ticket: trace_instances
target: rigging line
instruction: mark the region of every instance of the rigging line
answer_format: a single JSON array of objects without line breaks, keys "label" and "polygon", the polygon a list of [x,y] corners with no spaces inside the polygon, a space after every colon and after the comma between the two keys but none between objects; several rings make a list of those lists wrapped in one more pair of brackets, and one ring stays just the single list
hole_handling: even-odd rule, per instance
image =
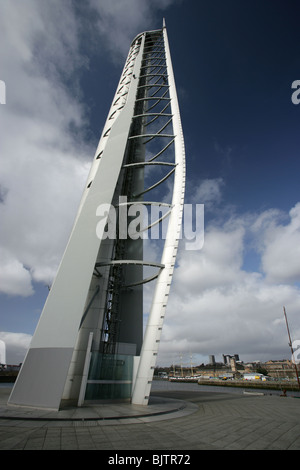
[{"label": "rigging line", "polygon": [[[156,107],[160,102],[160,101],[165,100],[169,101],[168,102],[169,105],[171,101],[171,99],[169,98],[161,97],[163,98],[158,99],[153,105],[148,108],[148,111],[150,111]],[[152,99],[153,101],[153,98]]]},{"label": "rigging line", "polygon": [[140,162],[127,164],[123,165],[123,168],[139,166],[156,165],[173,166],[173,167],[176,166],[176,163],[164,162],[154,162],[146,161],[144,162]]},{"label": "rigging line", "polygon": [[147,283],[155,279],[159,276],[160,272],[160,270],[158,273],[154,275],[144,279],[141,281],[127,285],[122,286],[122,288],[129,288],[137,286],[143,284]]},{"label": "rigging line", "polygon": [[[164,84],[168,83],[167,77],[163,75],[164,76],[159,76],[156,80],[155,82],[150,82],[150,79],[149,82],[150,83],[152,84],[150,85],[154,84],[152,85],[157,86],[161,84],[161,82],[160,82],[163,77],[163,80]],[[165,86],[169,86],[168,84]]]},{"label": "rigging line", "polygon": [[161,269],[165,267],[165,265],[160,263],[151,262],[142,260],[131,260],[128,259],[124,260],[113,260],[105,262],[97,262],[95,265],[96,267],[107,266],[119,265],[124,264],[135,265],[139,265],[155,267],[161,268]]},{"label": "rigging line", "polygon": [[174,205],[170,203],[166,203],[155,201],[129,201],[125,202],[122,202],[116,205],[116,207],[134,205],[141,205],[139,204],[146,205],[157,205],[159,206],[173,208],[174,206]]},{"label": "rigging line", "polygon": [[168,74],[166,73],[161,74],[157,73],[148,73],[150,74],[142,75],[141,74],[140,78],[146,78],[150,76],[157,77],[155,76],[161,77],[165,77],[166,79],[168,78]]},{"label": "rigging line", "polygon": [[[148,97],[153,98],[154,98],[157,93],[163,88],[161,87],[165,87],[167,88],[163,94],[160,96],[156,98],[164,98],[167,94],[169,90],[169,85],[155,85],[155,87],[161,86],[160,87],[160,88],[153,93],[153,94]],[[154,86],[153,84],[152,88]]]},{"label": "rigging line", "polygon": [[[157,137],[172,138],[177,137],[173,134],[159,134],[155,133],[155,134],[150,133],[148,134],[144,134],[136,135],[128,137],[128,139],[142,138],[149,137]],[[144,143],[146,143],[145,141]]]},{"label": "rigging line", "polygon": [[146,127],[153,123],[154,122],[160,117],[171,117],[172,120],[173,115],[169,115],[167,114],[163,115],[158,113],[158,114],[155,115],[155,117],[146,123],[145,122],[144,127]]},{"label": "rigging line", "polygon": [[173,117],[173,114],[171,113],[155,112],[153,113],[143,113],[135,115],[131,118],[145,117],[150,116],[156,116],[161,117],[159,116],[166,117]]},{"label": "rigging line", "polygon": [[160,89],[164,87],[169,87],[169,85],[159,83],[155,82],[156,83],[151,83],[146,85],[142,85],[138,86],[138,89],[145,88],[160,87]]},{"label": "rigging line", "polygon": [[[150,107],[152,108],[158,103],[160,102],[158,101],[165,100],[163,101],[167,100],[170,101],[171,99],[172,98],[158,97],[143,97],[145,98],[140,98],[136,99],[137,102],[146,101],[157,100],[155,104]],[[149,109],[150,111],[150,108]]]},{"label": "rigging line", "polygon": [[159,64],[157,65],[148,65],[149,70],[148,74],[153,72],[156,71],[156,73],[161,72],[164,68],[164,72],[162,73],[166,73],[167,71],[167,66],[163,64]]},{"label": "rigging line", "polygon": [[166,212],[163,216],[158,219],[151,224],[150,224],[146,227],[140,230],[140,232],[148,231],[149,229],[158,224],[167,217],[171,214],[172,210],[172,207],[170,210]]},{"label": "rigging line", "polygon": [[156,136],[165,135],[160,133],[169,125],[172,120],[172,117],[168,122],[163,125],[159,131],[157,131],[157,133],[152,135],[146,142],[142,142],[145,144],[149,143],[152,139],[153,140]]},{"label": "rigging line", "polygon": [[165,113],[163,112],[170,106],[171,102],[172,101],[168,102],[165,106],[164,108],[163,106],[163,110],[162,108],[161,113]]},{"label": "rigging line", "polygon": [[168,178],[175,172],[175,168],[173,168],[166,176],[159,181],[142,192],[136,195],[134,193],[133,197],[137,198],[153,189],[162,183]]},{"label": "rigging line", "polygon": [[162,150],[150,159],[149,158],[149,162],[151,162],[158,157],[174,142],[175,138],[175,136]]}]

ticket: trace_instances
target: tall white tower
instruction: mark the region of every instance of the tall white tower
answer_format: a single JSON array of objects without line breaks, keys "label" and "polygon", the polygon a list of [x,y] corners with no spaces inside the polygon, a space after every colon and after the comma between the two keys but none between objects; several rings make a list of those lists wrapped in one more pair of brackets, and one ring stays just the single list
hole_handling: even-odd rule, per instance
[{"label": "tall white tower", "polygon": [[[154,370],[181,230],[185,180],[184,143],[166,28],[164,23],[163,29],[141,33],[133,40],[95,155],[74,225],[67,246],[25,359],[9,399],[9,404],[58,410],[66,402],[80,406],[87,402],[118,399],[129,400],[133,403],[147,405]],[[147,233],[163,223],[167,228],[159,263],[152,254],[146,258],[144,247]],[[156,282],[146,328],[143,333],[143,300],[143,290],[149,281]],[[158,213],[156,220],[145,221],[145,215]],[[165,185],[171,200],[165,201],[162,189]],[[147,269],[152,270],[149,276],[144,276]]]}]

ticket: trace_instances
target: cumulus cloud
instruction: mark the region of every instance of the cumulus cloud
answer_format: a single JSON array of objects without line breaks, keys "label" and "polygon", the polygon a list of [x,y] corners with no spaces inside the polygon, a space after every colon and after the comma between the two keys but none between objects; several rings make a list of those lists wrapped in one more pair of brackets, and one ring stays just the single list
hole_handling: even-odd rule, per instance
[{"label": "cumulus cloud", "polygon": [[[51,3],[33,0],[11,2],[4,0],[1,4],[0,27],[0,52],[1,72],[5,80],[7,91],[6,105],[1,107],[0,121],[1,185],[0,213],[1,221],[1,291],[5,293],[26,296],[33,293],[32,280],[48,283],[53,279],[69,234],[86,177],[93,150],[83,139],[86,124],[85,109],[77,93],[76,77],[87,60],[80,54],[75,17],[70,2],[55,1]],[[72,85],[66,86],[66,80],[72,75]]]},{"label": "cumulus cloud", "polygon": [[[77,14],[81,7],[70,0],[2,0],[0,8],[0,47],[1,79],[6,83],[6,104],[0,108],[0,153],[1,157],[0,200],[1,233],[0,250],[0,291],[10,295],[28,296],[33,294],[33,281],[51,283],[59,263],[70,232],[95,146],[86,139],[85,132],[88,123],[87,112],[80,87],[80,75],[90,64],[83,52],[81,35],[83,22],[91,18],[90,41],[106,48],[113,60],[123,60],[133,36],[153,25],[154,12],[161,12],[177,0],[128,0],[102,1],[90,0],[86,3],[85,16]],[[189,182],[187,202],[204,204],[206,211],[214,211],[214,217],[205,227],[204,246],[198,251],[180,250],[164,327],[159,359],[170,364],[173,360],[173,354],[197,354],[201,356],[239,353],[242,359],[269,359],[268,352],[280,358],[289,354],[282,311],[282,306],[286,306],[295,339],[300,338],[300,330],[296,327],[300,304],[300,270],[299,266],[300,228],[300,202],[287,214],[275,208],[258,214],[235,214],[232,207],[224,206],[222,194],[227,182],[221,178]],[[0,337],[17,358],[7,361],[21,363],[31,337],[20,333],[1,333]],[[261,262],[255,269],[247,269],[245,259],[251,249]],[[157,250],[156,244],[148,242],[145,252]],[[229,158],[231,149],[227,149],[224,155]],[[149,303],[148,292],[145,299]]]},{"label": "cumulus cloud", "polygon": [[[290,222],[282,226],[282,220],[287,218],[285,214],[278,210],[266,211],[259,214],[232,215],[228,223],[218,223],[217,219],[205,229],[205,241],[202,250],[191,252],[181,249],[178,258],[178,266],[175,273],[163,331],[159,357],[160,363],[170,364],[179,361],[179,355],[184,355],[188,363],[191,354],[206,362],[209,354],[215,354],[220,361],[223,354],[240,354],[241,360],[267,360],[273,358],[289,358],[290,352],[287,343],[287,336],[283,313],[283,306],[287,306],[290,322],[293,326],[294,339],[300,337],[300,330],[297,319],[300,307],[300,293],[299,284],[288,284],[287,280],[300,281],[299,266],[294,261],[292,254],[297,254],[299,245],[299,203],[290,212]],[[262,263],[257,265],[257,270],[246,270],[244,266],[245,255],[248,250],[248,244],[255,248],[261,257]]]},{"label": "cumulus cloud", "polygon": [[23,333],[5,332],[0,332],[0,340],[4,342],[5,348],[6,364],[19,364],[24,361],[24,357],[29,347],[32,336],[28,334]]},{"label": "cumulus cloud", "polygon": [[277,282],[299,282],[300,276],[300,202],[289,211],[289,220],[287,224],[280,223],[276,225],[270,224],[266,227],[263,236],[263,241],[264,247],[262,255],[262,268],[270,281]]},{"label": "cumulus cloud", "polygon": [[[89,68],[91,60],[96,59],[105,51],[107,60],[122,62],[134,35],[147,28],[153,20],[156,11],[162,11],[175,0],[144,0],[88,1],[84,4],[70,0],[13,0],[2,0],[0,7],[0,49],[1,79],[6,89],[6,104],[0,108],[0,150],[1,164],[0,187],[0,294],[27,297],[34,294],[34,281],[51,285],[67,242],[97,143],[91,140],[89,110],[85,104],[85,91],[81,87],[81,75]],[[8,351],[13,351],[13,358],[8,354],[8,362],[22,361],[31,336],[18,333],[1,333],[8,346]],[[101,113],[103,120],[108,110],[103,109]],[[1,315],[10,315],[2,310]]]},{"label": "cumulus cloud", "polygon": [[205,204],[206,210],[211,208],[217,205],[221,202],[222,198],[222,191],[224,184],[224,180],[221,178],[215,178],[213,179],[206,179],[202,180],[196,184],[192,193],[190,197],[192,202]]},{"label": "cumulus cloud", "polygon": [[14,258],[11,254],[7,252],[3,249],[0,249],[1,275],[0,292],[2,292],[11,295],[18,295],[27,296],[32,294],[33,290],[31,282],[31,276],[29,271],[25,268],[21,262]]},{"label": "cumulus cloud", "polygon": [[146,18],[152,21],[154,13],[157,9],[161,11],[173,2],[168,0],[150,2],[133,0],[101,1],[88,0],[84,9],[70,0],[54,0],[50,2],[43,0],[11,1],[3,0],[1,4],[0,27],[0,47],[1,79],[5,81],[7,94],[6,105],[1,107],[0,120],[0,143],[1,165],[0,189],[1,251],[2,261],[0,271],[2,292],[25,296],[33,293],[31,280],[50,284],[54,277],[69,235],[97,142],[90,142],[86,136],[88,125],[88,110],[84,104],[80,81],[81,74],[89,65],[89,59],[83,52],[83,39],[89,30],[92,43],[97,43],[107,50],[113,60],[117,55],[127,51],[134,32],[145,26]]},{"label": "cumulus cloud", "polygon": [[[96,14],[96,22],[98,30],[106,42],[106,46],[115,59],[117,60],[128,52],[128,47],[135,35],[145,30],[153,28],[154,15],[158,10],[163,11],[176,1],[176,0],[122,0],[103,0],[100,2],[97,0],[89,0],[89,4]],[[162,21],[160,27],[162,26]]]}]

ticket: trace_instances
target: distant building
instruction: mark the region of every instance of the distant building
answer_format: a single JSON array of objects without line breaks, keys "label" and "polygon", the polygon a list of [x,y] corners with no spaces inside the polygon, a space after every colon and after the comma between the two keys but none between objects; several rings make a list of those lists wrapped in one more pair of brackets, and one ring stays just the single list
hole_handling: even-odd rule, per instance
[{"label": "distant building", "polygon": [[[282,360],[270,360],[264,363],[263,367],[267,372],[270,377],[279,378],[294,378],[296,377],[295,366],[291,360],[284,359]],[[298,364],[297,369],[300,373],[300,369]]]},{"label": "distant building", "polygon": [[210,365],[214,365],[216,364],[215,360],[215,356],[213,355],[209,355],[209,363]]},{"label": "distant building", "polygon": [[230,361],[232,358],[236,360],[234,361],[239,361],[239,356],[238,354],[230,355],[224,355],[223,353],[222,357],[223,355],[223,361],[225,365],[230,366]]}]

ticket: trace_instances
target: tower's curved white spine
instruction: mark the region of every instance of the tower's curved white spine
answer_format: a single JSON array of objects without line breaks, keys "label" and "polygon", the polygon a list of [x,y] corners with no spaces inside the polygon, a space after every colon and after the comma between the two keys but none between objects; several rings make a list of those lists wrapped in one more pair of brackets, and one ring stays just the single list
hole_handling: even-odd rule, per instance
[{"label": "tower's curved white spine", "polygon": [[151,308],[145,332],[138,370],[132,396],[132,403],[144,405],[148,403],[152,380],[158,352],[160,339],[167,305],[172,277],[174,269],[181,230],[185,188],[185,148],[177,95],[175,82],[166,28],[164,24],[163,30],[163,34],[167,68],[171,106],[173,130],[175,137],[174,143],[175,147],[175,166],[172,202],[172,210],[170,216],[161,262],[164,266],[159,275],[157,281]]}]

